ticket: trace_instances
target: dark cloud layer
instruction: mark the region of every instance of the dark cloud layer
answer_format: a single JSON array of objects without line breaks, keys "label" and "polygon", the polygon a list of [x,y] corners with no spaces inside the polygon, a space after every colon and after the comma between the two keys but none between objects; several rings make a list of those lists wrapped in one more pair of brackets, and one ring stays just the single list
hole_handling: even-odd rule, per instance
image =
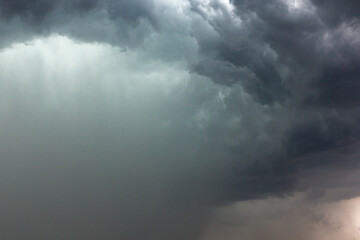
[{"label": "dark cloud layer", "polygon": [[[191,83],[189,92],[174,96],[174,102],[155,105],[165,99],[149,96],[149,102],[156,104],[147,106],[138,96],[134,97],[134,110],[121,109],[129,118],[118,115],[118,105],[105,101],[107,95],[97,90],[97,80],[77,90],[79,95],[66,101],[76,105],[69,122],[62,118],[66,111],[62,107],[54,113],[44,110],[46,98],[41,95],[47,89],[39,83],[39,94],[23,92],[2,79],[0,83],[8,89],[1,91],[16,110],[2,140],[2,158],[10,174],[3,173],[3,178],[11,178],[15,187],[5,184],[0,187],[10,189],[9,199],[2,200],[9,210],[1,220],[21,215],[19,224],[23,227],[32,216],[42,219],[42,215],[51,216],[51,212],[75,217],[69,221],[65,216],[56,217],[48,223],[34,223],[34,229],[47,224],[50,228],[68,223],[70,228],[79,229],[76,224],[85,224],[85,235],[63,236],[72,239],[98,239],[109,233],[108,239],[197,239],[207,218],[207,208],[224,205],[235,201],[286,195],[298,191],[308,191],[311,199],[313,182],[302,181],[310,171],[319,171],[325,175],[337,169],[347,170],[358,168],[356,143],[360,140],[360,93],[360,6],[358,1],[284,0],[258,1],[192,0],[171,2],[151,0],[78,0],[74,1],[26,0],[0,0],[0,46],[5,49],[14,43],[25,42],[35,37],[59,34],[84,42],[106,43],[126,51],[144,51],[151,56],[146,62],[158,61],[168,64],[183,61]],[[320,184],[317,193],[351,184],[340,180],[337,184]],[[29,206],[25,206],[25,215],[11,204],[17,205],[16,200],[30,196]],[[154,128],[155,122],[161,122],[162,118],[176,122],[177,126],[169,130],[164,127]],[[14,220],[7,228],[19,239],[26,238],[16,231]],[[209,97],[214,90],[206,90],[204,79],[211,87],[220,89],[216,98]],[[50,235],[34,232],[34,239],[44,239]],[[193,116],[197,122],[197,127],[188,127]],[[26,179],[15,178],[20,168]],[[36,159],[38,167],[23,159]],[[152,110],[139,110],[141,103]],[[141,69],[143,59],[138,59],[136,65]],[[58,181],[66,185],[65,189],[57,185]],[[41,177],[36,176],[39,172],[49,174]],[[47,162],[48,157],[52,159],[46,171]],[[36,213],[36,207],[44,210]],[[127,159],[120,163],[116,159]]]},{"label": "dark cloud layer", "polygon": [[[216,62],[207,62],[196,64],[195,71],[211,78],[217,83],[229,85],[239,81],[255,100],[272,108],[280,104],[291,117],[284,116],[286,123],[282,139],[283,151],[267,153],[261,157],[271,162],[263,164],[261,160],[255,160],[249,170],[241,169],[237,183],[246,190],[239,193],[240,196],[245,193],[251,196],[284,193],[294,190],[294,181],[302,170],[309,168],[319,168],[334,164],[342,166],[347,164],[339,160],[330,161],[326,157],[306,158],[306,160],[297,161],[310,154],[340,148],[358,140],[359,125],[357,85],[360,77],[357,49],[359,45],[358,29],[359,23],[356,11],[355,1],[336,4],[335,0],[332,4],[317,2],[313,3],[306,1],[250,1],[234,1],[239,19],[243,20],[246,27],[223,33],[224,29],[213,28],[220,34],[215,44],[208,45],[209,39],[200,40],[200,49],[216,57]],[[326,18],[330,16],[335,18],[344,15],[335,26]]]}]

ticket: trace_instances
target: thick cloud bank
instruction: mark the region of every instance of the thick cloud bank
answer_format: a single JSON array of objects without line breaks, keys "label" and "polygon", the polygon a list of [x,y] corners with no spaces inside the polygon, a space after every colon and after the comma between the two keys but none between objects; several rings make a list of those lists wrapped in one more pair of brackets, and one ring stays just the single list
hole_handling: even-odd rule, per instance
[{"label": "thick cloud bank", "polygon": [[[259,205],[269,197],[278,197],[280,203],[300,194],[305,199],[293,205],[342,201],[359,195],[358,165],[360,132],[360,14],[358,1],[283,0],[255,1],[239,0],[138,0],[134,1],[114,0],[0,0],[0,130],[0,153],[1,165],[0,176],[2,237],[6,239],[203,239],[206,227],[213,209],[238,202],[259,199]],[[246,233],[244,239],[257,239],[253,233]],[[301,239],[311,239],[307,233]]]}]

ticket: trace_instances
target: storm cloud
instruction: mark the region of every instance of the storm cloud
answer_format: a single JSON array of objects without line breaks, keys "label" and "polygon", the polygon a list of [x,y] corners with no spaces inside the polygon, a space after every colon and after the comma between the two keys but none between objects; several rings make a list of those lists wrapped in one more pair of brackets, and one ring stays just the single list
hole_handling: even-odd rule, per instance
[{"label": "storm cloud", "polygon": [[[317,203],[345,207],[337,202],[358,196],[358,149],[360,137],[360,19],[359,4],[355,1],[279,0],[261,1],[233,0],[138,0],[134,1],[112,0],[10,0],[0,0],[0,130],[0,158],[1,164],[0,177],[2,238],[10,239],[212,239],[208,234],[213,212],[228,206],[248,205],[252,200],[267,206],[267,201],[290,201],[288,209]],[[247,232],[243,239],[256,239],[260,237]],[[253,225],[240,222],[252,231]],[[299,216],[290,211],[289,218]],[[301,239],[311,239],[306,233]]]}]

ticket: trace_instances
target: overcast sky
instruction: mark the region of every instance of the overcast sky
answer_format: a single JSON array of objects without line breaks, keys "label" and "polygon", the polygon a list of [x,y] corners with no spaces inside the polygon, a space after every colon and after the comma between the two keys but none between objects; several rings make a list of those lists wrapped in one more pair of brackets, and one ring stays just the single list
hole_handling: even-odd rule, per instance
[{"label": "overcast sky", "polygon": [[356,0],[71,0],[0,0],[0,238],[7,240],[98,240],[102,239],[147,240],[355,240],[360,239],[360,47],[360,2]]}]

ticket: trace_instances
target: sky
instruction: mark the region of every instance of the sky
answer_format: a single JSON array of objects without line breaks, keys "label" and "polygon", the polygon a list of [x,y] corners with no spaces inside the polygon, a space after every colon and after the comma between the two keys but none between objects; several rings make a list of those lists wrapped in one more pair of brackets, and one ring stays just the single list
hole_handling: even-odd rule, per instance
[{"label": "sky", "polygon": [[356,0],[138,0],[0,0],[0,238],[8,240],[96,240],[100,239],[149,240],[360,240],[360,2]]}]

